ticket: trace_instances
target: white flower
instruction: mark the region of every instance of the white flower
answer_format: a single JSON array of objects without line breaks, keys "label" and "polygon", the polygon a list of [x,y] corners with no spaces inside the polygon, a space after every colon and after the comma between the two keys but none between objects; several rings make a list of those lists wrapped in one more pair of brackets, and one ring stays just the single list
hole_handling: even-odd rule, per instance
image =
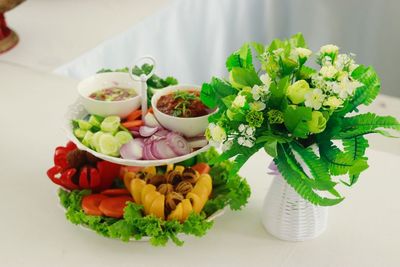
[{"label": "white flower", "polygon": [[244,137],[239,137],[238,140],[237,139],[239,145],[244,145],[245,139]]},{"label": "white flower", "polygon": [[275,50],[274,49],[273,54],[277,56],[281,55],[284,51],[284,49],[283,48],[279,48]]},{"label": "white flower", "polygon": [[317,88],[318,89],[314,89],[310,92],[305,95],[305,106],[313,108],[315,110],[319,110],[321,107],[324,100],[325,96],[321,90]]},{"label": "white flower", "polygon": [[260,79],[264,85],[265,85],[269,88],[270,85],[272,81],[270,77],[266,72],[264,75],[263,73],[260,77]]},{"label": "white flower", "polygon": [[339,83],[335,83],[332,87],[332,91],[336,93],[341,99],[345,99],[349,96],[353,95],[355,89],[363,85],[360,82],[356,81],[351,81],[348,77],[347,75],[343,77]]},{"label": "white flower", "polygon": [[246,136],[251,137],[253,136],[255,132],[255,128],[253,127],[248,127],[245,132]]},{"label": "white flower", "polygon": [[254,100],[257,100],[264,95],[268,93],[268,87],[264,85],[265,86],[254,85],[252,89],[252,95]]},{"label": "white flower", "polygon": [[337,74],[338,70],[333,66],[325,66],[321,67],[320,71],[319,71],[322,76],[326,78],[332,78]]},{"label": "white flower", "polygon": [[256,101],[249,104],[250,105],[250,109],[254,111],[261,111],[265,109],[266,108],[266,104],[260,101]]},{"label": "white flower", "polygon": [[225,142],[224,142],[222,146],[222,150],[225,151],[229,150],[232,146],[233,144],[233,140],[229,140]]},{"label": "white flower", "polygon": [[232,106],[236,108],[240,108],[243,107],[246,101],[246,100],[245,96],[239,95],[237,95],[232,104]]},{"label": "white flower", "polygon": [[221,143],[226,140],[226,133],[224,129],[220,126],[213,123],[210,123],[208,127],[208,131],[207,131],[206,135],[214,141]]},{"label": "white flower", "polygon": [[312,53],[312,51],[306,48],[298,47],[296,48],[295,49],[295,50],[297,54],[300,58],[308,58]]},{"label": "white flower", "polygon": [[243,146],[249,147],[250,148],[254,146],[254,141],[250,140],[251,139],[246,139],[244,142]]},{"label": "white flower", "polygon": [[329,97],[324,101],[323,105],[326,106],[331,107],[329,108],[335,109],[339,107],[343,104],[343,100],[340,99],[335,96],[331,96]]},{"label": "white flower", "polygon": [[327,45],[325,45],[320,48],[320,53],[323,54],[328,54],[337,53],[339,49],[339,47],[335,45],[329,44]]},{"label": "white flower", "polygon": [[246,129],[246,125],[242,124],[240,124],[238,128],[239,132],[244,132]]}]

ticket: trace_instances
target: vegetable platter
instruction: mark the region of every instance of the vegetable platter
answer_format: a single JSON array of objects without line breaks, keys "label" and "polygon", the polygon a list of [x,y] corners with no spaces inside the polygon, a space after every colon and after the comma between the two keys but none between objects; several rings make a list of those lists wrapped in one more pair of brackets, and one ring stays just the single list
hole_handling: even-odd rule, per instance
[{"label": "vegetable platter", "polygon": [[105,237],[119,239],[123,241],[148,241],[154,246],[165,245],[169,240],[178,245],[183,245],[182,238],[187,235],[202,236],[211,228],[215,218],[223,214],[227,206],[236,211],[246,204],[250,194],[250,189],[246,181],[234,171],[234,163],[228,160],[216,162],[220,155],[214,147],[210,146],[205,136],[208,125],[208,118],[218,111],[206,108],[200,98],[200,87],[195,85],[178,85],[176,79],[171,77],[161,78],[154,74],[154,65],[146,63],[130,69],[104,70],[80,82],[78,86],[79,99],[68,108],[63,125],[69,141],[66,145],[57,147],[54,152],[54,164],[47,172],[48,178],[59,187],[58,196],[66,212],[66,218],[72,223],[93,231]]}]

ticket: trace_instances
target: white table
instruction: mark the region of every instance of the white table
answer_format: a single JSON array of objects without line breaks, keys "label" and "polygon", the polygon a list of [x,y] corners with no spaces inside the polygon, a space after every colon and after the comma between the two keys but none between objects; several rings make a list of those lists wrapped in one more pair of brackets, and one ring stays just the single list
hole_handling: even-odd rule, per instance
[{"label": "white table", "polygon": [[[397,168],[400,156],[375,150],[368,151],[371,167],[365,172],[356,186],[350,190],[344,190],[346,200],[339,206],[330,208],[329,229],[316,240],[298,243],[283,242],[274,238],[263,229],[260,220],[261,205],[272,178],[265,173],[269,159],[260,151],[240,172],[246,176],[252,188],[252,195],[247,206],[240,212],[229,212],[217,219],[214,226],[204,238],[189,238],[183,247],[177,247],[171,244],[164,248],[155,248],[144,242],[125,243],[105,238],[70,224],[64,217],[63,211],[59,206],[55,187],[44,173],[52,164],[52,157],[55,146],[64,144],[66,140],[60,128],[62,117],[67,105],[76,98],[76,81],[0,62],[0,75],[2,94],[0,98],[0,120],[2,124],[0,134],[0,215],[0,266],[96,266],[243,266],[400,266],[400,209],[399,200],[400,176]],[[392,147],[398,146],[399,140],[389,140]]]}]

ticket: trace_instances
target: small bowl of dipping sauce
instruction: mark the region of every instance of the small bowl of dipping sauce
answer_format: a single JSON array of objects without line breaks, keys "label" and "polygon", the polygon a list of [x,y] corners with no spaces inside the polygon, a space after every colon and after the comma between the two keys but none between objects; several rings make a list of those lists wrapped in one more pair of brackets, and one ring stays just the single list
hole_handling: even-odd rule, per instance
[{"label": "small bowl of dipping sauce", "polygon": [[141,104],[141,100],[140,83],[131,79],[130,75],[127,73],[113,72],[103,73],[94,75],[82,81],[78,85],[78,93],[83,104],[88,113],[103,116],[116,115],[123,118],[130,114],[134,110],[139,108]]}]

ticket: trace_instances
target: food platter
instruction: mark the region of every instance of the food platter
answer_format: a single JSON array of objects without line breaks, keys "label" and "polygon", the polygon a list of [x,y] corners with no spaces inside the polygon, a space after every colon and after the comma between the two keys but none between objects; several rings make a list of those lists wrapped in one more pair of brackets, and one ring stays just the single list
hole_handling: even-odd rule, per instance
[{"label": "food platter", "polygon": [[180,162],[186,160],[206,151],[210,148],[210,145],[207,145],[191,153],[181,156],[168,159],[156,160],[140,160],[126,159],[109,156],[95,151],[92,149],[82,144],[74,135],[73,130],[72,120],[84,118],[89,114],[85,109],[81,101],[78,98],[73,104],[69,106],[66,113],[64,117],[63,128],[69,140],[70,140],[80,149],[88,152],[97,157],[107,161],[122,165],[131,166],[158,166],[170,164]]}]

